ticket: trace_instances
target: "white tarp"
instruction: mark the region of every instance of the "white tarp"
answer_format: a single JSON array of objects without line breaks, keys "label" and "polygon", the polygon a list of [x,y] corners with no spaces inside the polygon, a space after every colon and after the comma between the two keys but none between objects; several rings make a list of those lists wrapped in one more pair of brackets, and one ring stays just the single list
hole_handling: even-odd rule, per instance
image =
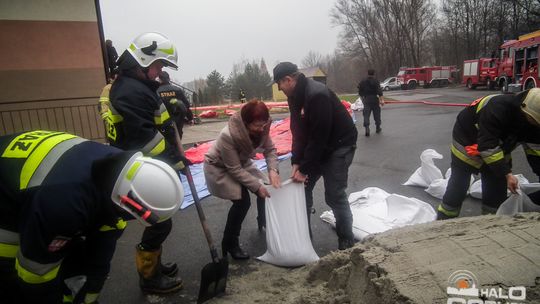
[{"label": "white tarp", "polygon": [[266,187],[270,191],[271,198],[266,198],[266,237],[267,249],[266,253],[257,258],[268,263],[280,266],[292,267],[304,265],[319,260],[318,256],[313,248],[310,237],[307,218],[304,185],[287,180],[283,183],[281,188],[276,189],[271,186]]},{"label": "white tarp", "polygon": [[[428,204],[415,198],[411,198],[396,194],[390,194],[379,188],[373,187],[369,187],[359,192],[351,193],[348,198],[353,216],[353,232],[357,240],[362,240],[367,236],[371,234],[383,232],[393,228],[409,225],[434,221],[436,218],[436,211]],[[332,211],[324,211],[320,218],[335,227],[335,218]]]}]

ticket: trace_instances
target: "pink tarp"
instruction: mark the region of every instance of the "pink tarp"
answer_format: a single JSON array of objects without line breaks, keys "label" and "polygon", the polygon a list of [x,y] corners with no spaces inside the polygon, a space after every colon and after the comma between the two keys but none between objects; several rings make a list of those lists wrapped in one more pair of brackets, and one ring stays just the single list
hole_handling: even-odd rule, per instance
[{"label": "pink tarp", "polygon": [[[292,135],[290,129],[290,118],[288,118],[281,120],[273,122],[270,128],[270,136],[274,142],[276,147],[278,156],[287,154],[291,151],[292,141]],[[187,158],[194,164],[201,163],[204,161],[204,155],[209,149],[215,141],[215,140],[201,144],[196,147],[192,147],[185,152]],[[256,159],[261,159],[264,157],[260,154],[257,154]]]}]

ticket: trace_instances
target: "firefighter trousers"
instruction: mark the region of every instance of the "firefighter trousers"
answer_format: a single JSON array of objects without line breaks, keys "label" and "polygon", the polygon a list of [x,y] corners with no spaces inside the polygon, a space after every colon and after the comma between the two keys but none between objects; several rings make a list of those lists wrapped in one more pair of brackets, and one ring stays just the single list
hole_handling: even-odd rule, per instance
[{"label": "firefighter trousers", "polygon": [[448,211],[459,211],[470,187],[470,179],[472,174],[480,173],[482,184],[482,203],[483,209],[491,211],[496,209],[507,199],[507,186],[505,176],[499,176],[494,174],[492,170],[485,163],[479,170],[462,162],[453,155],[452,156],[451,174],[446,191],[443,197],[442,203],[442,207]]}]

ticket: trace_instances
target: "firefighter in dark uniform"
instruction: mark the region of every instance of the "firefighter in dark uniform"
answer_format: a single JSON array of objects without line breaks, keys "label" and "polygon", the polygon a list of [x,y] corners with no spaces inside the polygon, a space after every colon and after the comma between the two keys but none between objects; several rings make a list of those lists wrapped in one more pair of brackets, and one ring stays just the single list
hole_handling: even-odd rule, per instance
[{"label": "firefighter in dark uniform", "polygon": [[478,99],[459,113],[453,131],[453,141],[451,147],[451,175],[442,202],[437,208],[438,219],[447,219],[459,216],[460,209],[469,187],[471,174],[481,173],[482,187],[482,213],[494,213],[507,197],[507,188],[514,194],[518,188],[518,181],[511,171],[511,153],[520,143],[524,146],[528,161],[534,173],[540,176],[540,89],[536,88],[513,95],[491,95]]},{"label": "firefighter in dark uniform", "polygon": [[240,89],[239,94],[239,99],[241,103],[245,103],[247,101],[245,91],[242,89]]},{"label": "firefighter in dark uniform", "polygon": [[157,92],[166,107],[168,112],[173,116],[173,120],[176,124],[180,138],[182,138],[183,132],[183,126],[185,122],[192,123],[193,121],[193,114],[190,108],[190,104],[182,89],[170,83],[170,78],[168,72],[162,71],[158,76],[161,84],[157,90]]},{"label": "firefighter in dark uniform", "polygon": [[[155,80],[164,66],[177,68],[177,50],[168,38],[158,33],[145,33],[136,38],[118,60],[120,74],[111,87],[109,112],[105,116],[107,127],[107,139],[112,146],[125,150],[140,150],[144,155],[165,161],[176,170],[182,170],[186,161],[177,149],[175,133],[169,114],[165,106],[156,93],[159,83]],[[182,280],[176,277],[177,269],[176,263],[154,264],[155,260],[160,260],[162,244],[169,234],[172,228],[172,221],[169,220],[145,229],[141,241],[136,247],[136,259],[140,280],[140,286],[143,291],[155,293],[166,293],[173,292],[182,288]],[[152,272],[154,276],[150,277],[143,269],[143,265],[150,265],[162,271]]]},{"label": "firefighter in dark uniform", "polygon": [[[146,226],[167,220],[176,213],[183,199],[183,189],[177,174],[171,167],[163,162],[144,157],[140,152],[128,152],[62,132],[50,131],[33,131],[0,137],[0,303],[97,303],[99,294],[107,277],[116,244],[126,225],[125,219],[136,218]],[[66,285],[63,280],[81,275],[87,277],[84,285],[74,295]]]},{"label": "firefighter in dark uniform", "polygon": [[384,105],[383,93],[378,80],[374,76],[376,72],[372,69],[368,69],[368,77],[361,81],[357,86],[359,95],[362,99],[362,102],[364,106],[363,113],[363,124],[365,128],[365,136],[368,137],[370,136],[370,117],[372,111],[376,127],[376,133],[380,133],[382,131],[381,124],[381,106],[385,106]]}]

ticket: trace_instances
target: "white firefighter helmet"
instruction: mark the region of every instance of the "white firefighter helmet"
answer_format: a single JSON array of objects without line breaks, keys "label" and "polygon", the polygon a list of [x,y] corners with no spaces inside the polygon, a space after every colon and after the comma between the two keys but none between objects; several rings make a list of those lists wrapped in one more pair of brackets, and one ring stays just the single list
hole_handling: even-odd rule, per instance
[{"label": "white firefighter helmet", "polygon": [[178,56],[176,48],[170,40],[162,34],[154,32],[148,32],[140,35],[134,39],[128,47],[128,51],[141,67],[148,67],[157,60],[161,60],[165,65],[174,69],[178,68],[177,64]]},{"label": "white firefighter helmet", "polygon": [[150,226],[156,223],[164,221],[172,217],[177,211],[181,205],[184,197],[183,187],[178,175],[169,165],[162,161],[145,157],[139,151],[130,158],[121,171],[112,190],[111,198],[116,204],[139,220],[144,226]]},{"label": "white firefighter helmet", "polygon": [[528,91],[528,92],[522,103],[522,110],[532,118],[535,120],[538,125],[540,125],[540,88],[533,88]]}]

